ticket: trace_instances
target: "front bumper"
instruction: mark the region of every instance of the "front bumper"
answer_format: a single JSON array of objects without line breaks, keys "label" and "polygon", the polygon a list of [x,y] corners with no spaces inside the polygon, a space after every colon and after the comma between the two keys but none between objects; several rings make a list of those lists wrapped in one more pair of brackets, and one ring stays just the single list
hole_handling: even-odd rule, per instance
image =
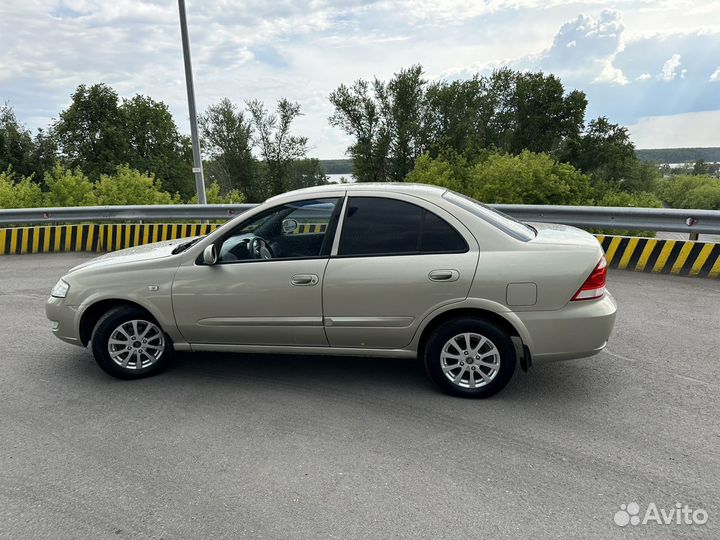
[{"label": "front bumper", "polygon": [[606,292],[602,299],[596,300],[570,302],[563,309],[552,311],[516,312],[532,338],[532,355],[533,361],[570,359],[591,356],[598,353],[605,347],[613,329],[617,308],[617,303],[610,293]]},{"label": "front bumper", "polygon": [[76,322],[77,310],[77,306],[65,305],[65,299],[50,296],[46,303],[46,316],[51,321],[53,334],[63,341],[76,345],[82,346],[78,333]]}]

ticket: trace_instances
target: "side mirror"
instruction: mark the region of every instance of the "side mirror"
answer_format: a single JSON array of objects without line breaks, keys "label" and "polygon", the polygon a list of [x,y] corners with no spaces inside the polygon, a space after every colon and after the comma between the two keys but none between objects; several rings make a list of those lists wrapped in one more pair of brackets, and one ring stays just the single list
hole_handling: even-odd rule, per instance
[{"label": "side mirror", "polygon": [[216,264],[218,258],[216,249],[215,244],[211,244],[204,249],[203,256],[203,260],[204,264],[210,266]]},{"label": "side mirror", "polygon": [[298,221],[294,219],[286,219],[282,221],[282,233],[287,235],[288,234],[292,234],[298,227]]}]

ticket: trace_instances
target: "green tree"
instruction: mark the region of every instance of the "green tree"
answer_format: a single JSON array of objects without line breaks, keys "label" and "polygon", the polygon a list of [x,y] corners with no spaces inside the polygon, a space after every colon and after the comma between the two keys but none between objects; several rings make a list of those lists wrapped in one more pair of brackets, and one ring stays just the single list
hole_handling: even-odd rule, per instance
[{"label": "green tree", "polygon": [[358,80],[350,87],[341,85],[329,95],[329,100],[336,110],[328,120],[332,126],[341,128],[354,139],[347,152],[353,160],[353,174],[359,182],[371,182],[386,181],[388,176],[388,156],[391,140],[389,131],[382,117],[379,105],[371,94],[371,84],[363,80]]},{"label": "green tree", "polygon": [[305,157],[307,152],[307,137],[291,135],[291,129],[292,123],[301,113],[300,105],[283,98],[278,101],[276,112],[269,112],[261,101],[257,100],[250,101],[246,104],[252,118],[255,135],[254,141],[258,148],[267,170],[268,186],[270,195],[282,193],[285,189],[291,166],[294,161]]},{"label": "green tree", "polygon": [[228,99],[224,98],[215,105],[211,105],[199,119],[201,138],[206,159],[205,169],[206,177],[212,182],[217,182],[222,192],[238,190],[246,194],[249,199],[256,202],[263,201],[265,190],[258,173],[257,164],[252,154],[253,134],[252,123],[239,108]]},{"label": "green tree", "polygon": [[533,73],[512,72],[513,87],[507,100],[512,111],[512,122],[507,128],[512,133],[506,150],[514,154],[527,150],[534,152],[555,152],[565,140],[577,137],[583,124],[587,101],[584,93],[576,90],[566,95],[560,79],[553,75],[546,75],[541,72]]},{"label": "green tree", "polygon": [[586,174],[590,174],[595,182],[612,182],[619,185],[631,178],[638,171],[634,145],[630,139],[627,129],[617,124],[613,124],[605,117],[600,117],[589,122],[584,132],[577,137],[569,139],[557,153],[558,158],[571,164]]},{"label": "green tree", "polygon": [[424,142],[422,138],[423,126],[422,122],[425,102],[425,90],[426,82],[422,75],[422,68],[418,65],[402,70],[386,83],[375,80],[374,87],[384,124],[389,136],[389,144],[388,151],[389,157],[387,174],[391,181],[402,181],[409,172],[413,169],[416,158],[422,153]]},{"label": "green tree", "polygon": [[34,158],[34,147],[31,133],[18,122],[14,110],[6,104],[0,107],[0,171],[11,169],[21,176],[30,176],[35,173]]},{"label": "green tree", "polygon": [[107,85],[96,84],[89,87],[81,84],[73,95],[71,105],[60,113],[59,119],[53,127],[53,134],[59,145],[64,162],[72,169],[81,169],[92,181],[97,181],[101,175],[112,175],[119,164],[127,163],[132,168],[156,175],[164,188],[188,198],[194,191],[190,140],[180,134],[166,104],[141,95],[120,101],[117,93]]},{"label": "green tree", "polygon": [[693,166],[693,175],[709,175],[709,168],[703,159],[698,159]]},{"label": "green tree", "polygon": [[284,185],[284,190],[288,191],[308,187],[323,185],[328,184],[326,174],[318,159],[306,159],[294,160],[290,165]]},{"label": "green tree", "polygon": [[473,156],[483,149],[498,143],[497,139],[490,132],[493,127],[491,123],[496,113],[493,102],[488,97],[488,82],[486,78],[476,75],[469,80],[448,82],[442,81],[429,84],[426,93],[426,102],[424,114],[423,137],[427,153],[433,158],[452,152],[460,155]]},{"label": "green tree", "polygon": [[568,139],[576,138],[583,124],[586,102],[584,93],[575,90],[567,94],[558,77],[541,73],[521,73],[506,68],[497,70],[488,77],[477,75],[466,81],[441,81],[429,84],[423,79],[421,66],[413,66],[396,74],[386,83],[375,79],[372,84],[360,79],[350,87],[342,85],[329,95],[335,113],[329,118],[331,125],[341,128],[354,139],[347,151],[353,160],[355,176],[361,181],[402,180],[411,169],[416,158],[426,152],[433,158],[445,155],[463,155],[471,161],[481,159],[486,148],[517,154],[527,149],[538,153],[555,151]]},{"label": "green tree", "polygon": [[79,169],[75,171],[68,169],[57,163],[52,169],[44,174],[44,183],[48,190],[45,196],[45,205],[52,207],[67,207],[93,205],[96,201],[93,184]]},{"label": "green tree", "polygon": [[152,175],[135,170],[126,164],[117,167],[114,175],[102,175],[100,179],[95,185],[94,193],[98,205],[142,205],[165,204],[177,204],[181,202],[179,194],[173,195],[162,190],[160,182]]},{"label": "green tree", "polygon": [[8,171],[0,172],[0,208],[33,208],[42,206],[43,197],[41,189],[39,185],[32,182],[30,177],[22,177],[18,180],[11,167]]},{"label": "green tree", "polygon": [[126,161],[128,145],[122,111],[120,107],[117,93],[107,85],[96,84],[89,87],[81,84],[73,94],[70,106],[60,113],[58,121],[53,125],[53,131],[58,142],[61,153],[68,166],[73,169],[79,168],[92,179],[96,180],[103,174],[111,174],[117,165]]},{"label": "green tree", "polygon": [[135,169],[152,173],[159,179],[164,190],[180,193],[183,198],[188,198],[196,191],[192,169],[192,155],[191,144],[188,138],[181,135],[166,104],[141,95],[137,95],[132,98],[123,100],[120,109],[126,152],[122,160],[112,164],[127,163]]}]

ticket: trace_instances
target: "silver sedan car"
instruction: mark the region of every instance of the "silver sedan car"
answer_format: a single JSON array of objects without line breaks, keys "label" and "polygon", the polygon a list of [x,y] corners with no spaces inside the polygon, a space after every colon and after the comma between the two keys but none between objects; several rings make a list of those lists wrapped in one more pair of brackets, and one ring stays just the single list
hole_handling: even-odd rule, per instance
[{"label": "silver sedan car", "polygon": [[105,254],[73,269],[56,284],[45,308],[56,336],[66,342],[90,347],[99,366],[114,377],[133,379],[158,373],[169,363],[174,351],[220,351],[285,354],[316,354],[422,358],[430,378],[446,393],[463,397],[488,397],[507,385],[518,365],[525,370],[535,361],[579,358],[595,354],[605,347],[615,321],[616,303],[605,287],[606,263],[599,243],[588,233],[569,226],[521,223],[469,198],[440,187],[408,184],[353,184],[301,189],[272,198],[204,237],[156,243]]}]

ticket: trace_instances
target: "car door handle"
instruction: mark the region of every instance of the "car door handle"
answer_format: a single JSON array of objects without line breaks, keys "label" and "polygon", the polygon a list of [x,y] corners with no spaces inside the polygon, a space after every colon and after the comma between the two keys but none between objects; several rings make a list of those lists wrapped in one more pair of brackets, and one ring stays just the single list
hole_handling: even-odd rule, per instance
[{"label": "car door handle", "polygon": [[459,277],[459,273],[457,270],[447,269],[438,269],[430,272],[428,276],[431,281],[445,281],[443,282],[456,281]]},{"label": "car door handle", "polygon": [[316,285],[319,280],[318,276],[314,274],[297,274],[292,276],[291,281],[291,285],[302,286],[309,286]]}]

